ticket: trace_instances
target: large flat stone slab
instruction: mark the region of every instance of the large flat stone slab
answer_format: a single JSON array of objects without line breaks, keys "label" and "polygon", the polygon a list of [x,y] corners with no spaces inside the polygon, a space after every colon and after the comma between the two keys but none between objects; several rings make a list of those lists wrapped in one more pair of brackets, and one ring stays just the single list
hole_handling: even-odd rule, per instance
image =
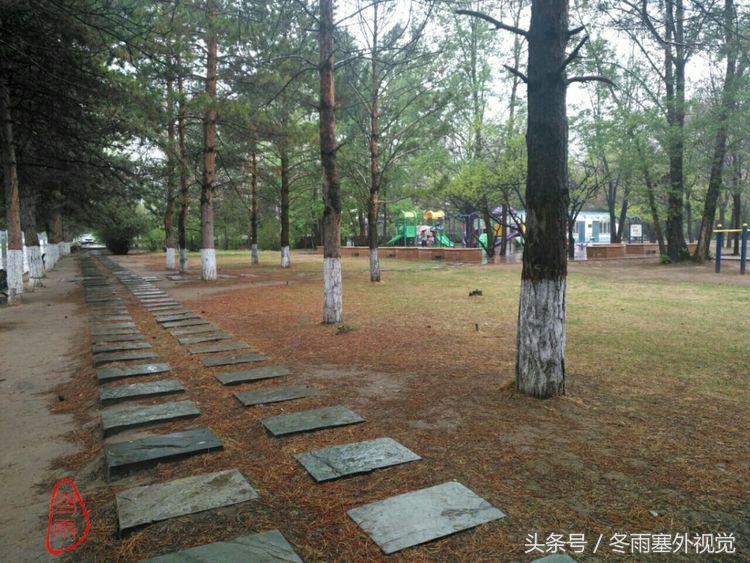
[{"label": "large flat stone slab", "polygon": [[280,562],[303,563],[278,529],[264,532],[238,537],[231,540],[208,544],[146,560],[144,563],[272,563]]},{"label": "large flat stone slab", "polygon": [[96,373],[99,383],[103,383],[119,379],[136,376],[149,375],[167,372],[171,369],[169,364],[165,363],[158,363],[156,364],[143,364],[119,368],[104,368],[98,369]]},{"label": "large flat stone slab", "polygon": [[372,538],[386,555],[486,523],[504,518],[505,514],[458,482],[449,482],[443,484],[396,496],[349,510],[347,514]]},{"label": "large flat stone slab", "polygon": [[186,320],[193,319],[199,319],[200,317],[197,313],[186,311],[177,314],[159,315],[155,317],[158,323],[162,323],[174,321]]},{"label": "large flat stone slab", "polygon": [[232,335],[225,333],[219,333],[210,335],[196,336],[179,338],[178,341],[181,345],[190,345],[208,342],[231,339]]},{"label": "large flat stone slab", "polygon": [[159,358],[159,355],[155,352],[132,352],[128,353],[121,353],[99,354],[93,356],[93,362],[95,366],[101,365],[106,363],[130,361]]},{"label": "large flat stone slab", "polygon": [[95,344],[105,343],[122,342],[145,340],[145,336],[141,334],[120,334],[118,335],[96,336],[95,335],[92,339]]},{"label": "large flat stone slab", "polygon": [[140,465],[173,459],[199,453],[217,450],[222,448],[222,444],[209,428],[198,428],[186,431],[156,436],[150,436],[141,439],[111,444],[105,446],[105,454],[106,466],[109,474],[115,471]]},{"label": "large flat stone slab", "polygon": [[338,406],[313,409],[266,418],[261,421],[264,427],[274,436],[280,436],[354,424],[365,422],[364,418],[345,407]]},{"label": "large flat stone slab", "polygon": [[184,392],[185,389],[179,381],[171,379],[131,384],[108,388],[100,390],[100,400],[102,404],[109,404],[125,400],[146,398],[168,394]]},{"label": "large flat stone slab", "polygon": [[128,314],[124,315],[118,314],[114,314],[112,315],[92,315],[91,320],[95,322],[107,322],[128,321],[132,321],[132,317]]},{"label": "large flat stone slab", "polygon": [[178,309],[182,310],[182,305],[178,303],[174,302],[166,302],[157,304],[145,305],[145,308],[149,311],[155,314],[165,314],[165,312],[169,310],[170,312],[173,310]]},{"label": "large flat stone slab", "polygon": [[221,329],[213,325],[208,324],[204,325],[200,325],[189,328],[171,330],[170,333],[173,336],[186,336],[196,334],[201,334],[215,332],[219,332]]},{"label": "large flat stone slab", "polygon": [[115,323],[100,322],[94,323],[94,329],[103,328],[133,328],[136,326],[134,322],[131,321],[127,322],[113,322]]},{"label": "large flat stone slab", "polygon": [[267,360],[267,356],[256,354],[243,354],[245,355],[226,356],[222,357],[206,358],[201,359],[202,364],[207,367],[216,367],[230,365],[235,365],[244,363],[261,362]]},{"label": "large flat stone slab", "polygon": [[186,400],[113,411],[102,411],[101,416],[104,437],[120,431],[155,423],[196,417],[200,415],[200,411],[192,401]]},{"label": "large flat stone slab", "polygon": [[188,347],[188,352],[192,354],[207,354],[233,351],[249,349],[251,347],[247,344],[242,342],[238,342],[234,343],[221,343],[209,345]]},{"label": "large flat stone slab", "polygon": [[111,335],[134,334],[139,333],[138,329],[134,327],[130,328],[113,328],[105,326],[101,326],[92,328],[91,333],[94,336]]},{"label": "large flat stone slab", "polygon": [[216,374],[215,377],[224,385],[232,385],[280,377],[287,376],[290,372],[287,368],[275,366],[268,366],[259,368],[234,372],[227,372]]},{"label": "large flat stone slab", "polygon": [[246,407],[255,405],[287,401],[312,396],[317,394],[317,390],[308,386],[292,386],[288,387],[272,387],[259,389],[255,389],[250,391],[234,393],[234,396]]},{"label": "large flat stone slab", "polygon": [[377,439],[330,447],[299,454],[295,454],[295,458],[301,463],[317,482],[321,482],[357,474],[365,473],[375,470],[420,460],[421,457],[395,440],[386,437]]},{"label": "large flat stone slab", "polygon": [[256,498],[258,494],[238,470],[228,470],[213,473],[178,479],[164,483],[133,488],[116,494],[116,498],[119,526],[121,531],[167,519],[232,505]]},{"label": "large flat stone slab", "polygon": [[114,352],[119,351],[138,350],[151,349],[152,345],[145,342],[122,342],[118,343],[93,344],[92,349],[93,353]]},{"label": "large flat stone slab", "polygon": [[197,318],[199,319],[190,319],[167,322],[165,322],[161,325],[165,328],[170,328],[185,327],[205,325],[210,324],[208,320]]}]

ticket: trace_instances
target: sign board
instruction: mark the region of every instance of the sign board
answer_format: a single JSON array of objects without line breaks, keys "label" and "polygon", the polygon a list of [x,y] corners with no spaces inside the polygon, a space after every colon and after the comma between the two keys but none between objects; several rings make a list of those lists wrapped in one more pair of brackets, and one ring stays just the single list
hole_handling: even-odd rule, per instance
[{"label": "sign board", "polygon": [[631,238],[641,238],[642,236],[642,224],[631,224],[630,227],[630,234]]}]

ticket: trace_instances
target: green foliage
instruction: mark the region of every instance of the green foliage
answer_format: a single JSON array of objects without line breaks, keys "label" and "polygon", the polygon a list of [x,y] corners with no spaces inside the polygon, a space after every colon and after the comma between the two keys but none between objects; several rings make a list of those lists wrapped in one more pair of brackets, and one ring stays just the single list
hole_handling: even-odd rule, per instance
[{"label": "green foliage", "polygon": [[149,227],[149,217],[141,206],[124,201],[115,200],[99,206],[97,210],[95,231],[98,238],[102,240],[106,246],[113,254],[120,255],[127,254],[132,247],[136,238],[146,233]]}]

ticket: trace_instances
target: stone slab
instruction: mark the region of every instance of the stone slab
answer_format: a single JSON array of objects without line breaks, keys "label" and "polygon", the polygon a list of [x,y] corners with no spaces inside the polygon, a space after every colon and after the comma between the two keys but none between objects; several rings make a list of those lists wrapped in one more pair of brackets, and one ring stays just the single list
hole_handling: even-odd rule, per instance
[{"label": "stone slab", "polygon": [[196,334],[209,333],[214,332],[218,332],[222,329],[212,325],[200,325],[191,328],[187,328],[171,330],[170,333],[173,336],[184,336]]},{"label": "stone slab", "polygon": [[91,329],[92,336],[111,335],[134,334],[140,333],[136,327],[126,328],[113,328],[105,326],[99,326]]},{"label": "stone slab", "polygon": [[100,390],[100,400],[102,404],[110,404],[125,400],[146,398],[168,394],[183,392],[186,390],[178,380],[171,379],[141,383],[137,383],[108,388]]},{"label": "stone slab", "polygon": [[132,321],[132,317],[128,314],[123,315],[121,314],[114,314],[112,315],[92,315],[91,320],[95,322],[107,322],[128,321]]},{"label": "stone slab", "polygon": [[89,304],[95,304],[99,305],[104,304],[121,304],[123,299],[119,298],[113,298],[110,296],[97,296],[95,297],[85,297],[85,302]]},{"label": "stone slab", "polygon": [[372,538],[385,554],[391,554],[407,548],[440,538],[493,521],[504,518],[505,514],[458,482],[448,482],[443,484],[396,496],[349,510],[347,514],[355,522]]},{"label": "stone slab", "polygon": [[160,357],[156,352],[131,352],[129,353],[121,353],[99,354],[93,356],[93,362],[95,366],[101,365],[106,363],[153,359]]},{"label": "stone slab", "polygon": [[120,431],[145,425],[156,423],[196,417],[200,415],[200,411],[192,401],[185,400],[120,410],[108,410],[101,413],[102,428],[105,437]]},{"label": "stone slab", "polygon": [[287,368],[275,366],[268,366],[259,368],[234,372],[227,372],[216,374],[215,377],[224,385],[232,385],[280,377],[287,376],[290,372]]},{"label": "stone slab", "polygon": [[103,368],[96,370],[96,377],[100,383],[104,383],[118,379],[123,379],[127,377],[134,377],[140,375],[152,375],[156,373],[164,373],[170,370],[169,364],[140,364],[136,366],[130,366],[123,368]]},{"label": "stone slab", "polygon": [[274,436],[280,436],[360,423],[365,422],[364,418],[345,407],[339,406],[319,408],[281,415],[264,419],[260,422]]},{"label": "stone slab", "polygon": [[121,531],[163,520],[232,505],[257,498],[258,494],[238,470],[228,470],[213,473],[178,479],[164,483],[133,488],[116,494],[116,499],[119,527]]},{"label": "stone slab", "polygon": [[267,356],[256,354],[243,354],[245,355],[226,356],[222,357],[204,358],[201,359],[202,364],[206,367],[215,367],[254,362],[259,362],[267,360]]},{"label": "stone slab", "polygon": [[185,319],[187,320],[182,320],[167,322],[165,322],[161,325],[165,328],[170,328],[185,327],[205,325],[210,324],[208,320],[202,319]]},{"label": "stone slab", "polygon": [[118,322],[114,323],[94,323],[94,330],[97,330],[99,328],[133,328],[136,326],[134,322]]},{"label": "stone slab", "polygon": [[135,440],[110,444],[105,447],[105,462],[109,474],[120,469],[129,468],[139,465],[183,457],[189,455],[217,450],[222,448],[222,444],[209,428],[199,428],[186,431],[147,437]]},{"label": "stone slab", "polygon": [[232,335],[225,333],[219,333],[217,334],[199,336],[185,337],[178,339],[179,344],[184,345],[190,345],[208,342],[231,339]]},{"label": "stone slab", "polygon": [[420,456],[393,439],[385,437],[377,439],[330,447],[299,454],[294,456],[305,468],[317,482],[321,482],[358,474],[415,461],[421,460]]},{"label": "stone slab", "polygon": [[145,342],[122,342],[118,343],[112,343],[94,344],[91,350],[95,353],[112,352],[121,351],[136,350],[151,349],[152,345]]},{"label": "stone slab", "polygon": [[156,318],[157,322],[161,323],[175,321],[194,319],[199,319],[200,317],[197,313],[187,311],[180,313],[176,314],[162,315],[157,315]]},{"label": "stone slab", "polygon": [[94,336],[92,339],[94,344],[106,343],[135,341],[144,340],[145,336],[141,334],[114,334],[116,335]]},{"label": "stone slab", "polygon": [[169,309],[181,309],[182,305],[178,303],[174,302],[166,302],[162,303],[154,304],[149,304],[143,305],[147,310],[153,312],[160,312]]},{"label": "stone slab", "polygon": [[308,386],[291,386],[287,387],[273,387],[257,389],[250,391],[234,393],[234,396],[246,407],[255,405],[287,401],[317,395],[317,390]]},{"label": "stone slab", "polygon": [[243,342],[238,342],[236,343],[223,343],[200,346],[189,347],[188,352],[192,354],[207,354],[233,351],[250,349],[249,345]]},{"label": "stone slab", "polygon": [[292,547],[278,530],[272,530],[264,532],[238,537],[231,540],[208,544],[146,560],[144,563],[273,563],[279,562],[302,563],[302,561],[294,551]]}]

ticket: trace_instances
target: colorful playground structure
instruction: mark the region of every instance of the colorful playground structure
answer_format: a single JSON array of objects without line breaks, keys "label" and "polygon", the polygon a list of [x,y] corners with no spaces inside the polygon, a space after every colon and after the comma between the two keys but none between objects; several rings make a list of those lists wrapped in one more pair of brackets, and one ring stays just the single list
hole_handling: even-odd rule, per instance
[{"label": "colorful playground structure", "polygon": [[746,270],[748,235],[748,225],[744,223],[740,229],[722,229],[722,224],[717,225],[718,229],[713,231],[716,235],[716,252],[715,269],[716,273],[721,273],[722,249],[724,241],[724,234],[735,233],[741,235],[740,244],[740,274],[745,276]]}]

